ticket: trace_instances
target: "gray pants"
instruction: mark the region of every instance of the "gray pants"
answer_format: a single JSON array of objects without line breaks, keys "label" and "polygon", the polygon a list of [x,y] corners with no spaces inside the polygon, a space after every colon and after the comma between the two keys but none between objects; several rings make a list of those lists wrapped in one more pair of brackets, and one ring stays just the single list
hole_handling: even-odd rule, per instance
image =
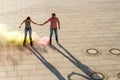
[{"label": "gray pants", "polygon": [[57,28],[53,29],[54,28],[50,28],[50,43],[52,43],[52,38],[53,32],[54,30],[56,41],[58,44],[58,37]]},{"label": "gray pants", "polygon": [[25,28],[25,32],[24,43],[23,41],[24,45],[26,42],[27,32],[29,32],[30,43],[32,44],[32,29],[30,28]]}]

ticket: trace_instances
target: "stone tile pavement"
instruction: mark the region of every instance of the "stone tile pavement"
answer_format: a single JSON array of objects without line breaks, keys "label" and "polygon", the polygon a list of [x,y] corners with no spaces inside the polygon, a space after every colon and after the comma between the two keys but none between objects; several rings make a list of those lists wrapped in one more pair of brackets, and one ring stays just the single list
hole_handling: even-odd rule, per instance
[{"label": "stone tile pavement", "polygon": [[[34,44],[34,47],[25,47],[13,45],[12,43],[4,43],[4,38],[2,32],[0,32],[1,39],[0,46],[0,80],[94,80],[91,76],[95,76],[98,78],[103,77],[103,80],[120,80],[120,22],[120,0],[43,0],[5,0],[0,0],[0,27],[4,27],[2,24],[6,25],[9,31],[15,31],[23,33],[24,28],[20,29],[18,27],[21,22],[27,17],[25,16],[30,16],[35,22],[42,23],[50,17],[52,12],[55,12],[59,18],[61,23],[61,29],[62,30],[58,31],[60,44],[58,46],[56,43],[53,35],[53,46],[46,46],[38,44]],[[33,32],[37,33],[40,37],[49,36],[49,24],[46,24],[43,28],[32,24]],[[95,71],[101,74],[94,75]]]}]

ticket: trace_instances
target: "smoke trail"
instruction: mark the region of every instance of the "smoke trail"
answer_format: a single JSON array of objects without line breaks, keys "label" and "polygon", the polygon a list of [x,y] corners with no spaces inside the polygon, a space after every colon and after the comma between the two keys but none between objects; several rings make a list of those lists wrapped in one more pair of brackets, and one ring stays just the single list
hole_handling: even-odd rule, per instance
[{"label": "smoke trail", "polygon": [[50,44],[49,37],[45,36],[43,37],[39,37],[39,35],[35,32],[34,31],[32,35],[35,40],[36,43],[45,45],[49,45]]},{"label": "smoke trail", "polygon": [[[13,44],[16,45],[22,45],[23,43],[24,38],[24,34],[20,32],[16,31],[10,31],[10,30],[7,25],[3,24],[0,24],[0,35],[1,39],[0,37],[0,42],[4,43],[8,42]],[[38,44],[49,45],[49,38],[47,37],[42,37],[40,38],[38,34],[35,32],[34,31],[32,35],[33,39],[33,42],[36,42]],[[28,36],[27,37],[26,43],[29,44],[30,42],[30,40]]]},{"label": "smoke trail", "polygon": [[1,36],[0,42],[4,43],[8,42],[12,43],[16,45],[21,45],[22,43],[23,38],[23,34],[19,32],[15,31],[10,31],[10,30],[6,24],[0,24],[0,38]]}]

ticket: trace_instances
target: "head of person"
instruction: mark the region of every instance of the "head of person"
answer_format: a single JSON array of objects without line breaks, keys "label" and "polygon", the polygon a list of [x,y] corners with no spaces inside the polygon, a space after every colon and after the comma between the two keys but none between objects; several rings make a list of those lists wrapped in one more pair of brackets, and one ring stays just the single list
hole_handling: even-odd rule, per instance
[{"label": "head of person", "polygon": [[52,13],[52,17],[55,17],[57,15],[54,13]]},{"label": "head of person", "polygon": [[30,16],[29,16],[25,19],[27,20],[31,20]]}]

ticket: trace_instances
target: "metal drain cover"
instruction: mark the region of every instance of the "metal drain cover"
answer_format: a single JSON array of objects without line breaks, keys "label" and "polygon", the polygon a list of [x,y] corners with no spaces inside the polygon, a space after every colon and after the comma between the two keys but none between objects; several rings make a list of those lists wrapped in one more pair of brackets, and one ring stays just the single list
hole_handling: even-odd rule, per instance
[{"label": "metal drain cover", "polygon": [[114,48],[113,48],[109,50],[110,53],[114,55],[120,55],[120,49]]},{"label": "metal drain cover", "polygon": [[99,53],[100,52],[96,49],[90,48],[89,50],[88,48],[86,52],[91,55],[95,55]]},{"label": "metal drain cover", "polygon": [[90,77],[93,79],[91,80],[104,80],[104,78],[105,78],[103,74],[98,72],[93,73]]}]

